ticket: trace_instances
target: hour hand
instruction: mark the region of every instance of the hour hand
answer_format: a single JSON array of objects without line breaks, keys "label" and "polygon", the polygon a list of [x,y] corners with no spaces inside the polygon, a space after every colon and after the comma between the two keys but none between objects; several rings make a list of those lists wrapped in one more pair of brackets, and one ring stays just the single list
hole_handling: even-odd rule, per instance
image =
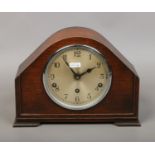
[{"label": "hour hand", "polygon": [[93,68],[88,68],[87,70],[80,74],[80,77],[86,74],[87,73],[89,73],[97,67],[91,67]]}]

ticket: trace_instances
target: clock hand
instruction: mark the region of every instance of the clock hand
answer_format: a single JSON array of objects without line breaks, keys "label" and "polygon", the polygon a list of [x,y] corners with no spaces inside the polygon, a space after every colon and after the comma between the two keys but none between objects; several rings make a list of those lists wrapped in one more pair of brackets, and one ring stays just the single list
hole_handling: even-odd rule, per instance
[{"label": "clock hand", "polygon": [[63,59],[65,63],[71,71],[73,73],[74,77],[77,76],[77,72],[76,74],[75,71],[70,67],[68,62],[63,58]]},{"label": "clock hand", "polygon": [[80,77],[86,74],[87,73],[89,73],[97,67],[91,67],[93,68],[89,68],[85,71],[83,73],[79,74]]}]

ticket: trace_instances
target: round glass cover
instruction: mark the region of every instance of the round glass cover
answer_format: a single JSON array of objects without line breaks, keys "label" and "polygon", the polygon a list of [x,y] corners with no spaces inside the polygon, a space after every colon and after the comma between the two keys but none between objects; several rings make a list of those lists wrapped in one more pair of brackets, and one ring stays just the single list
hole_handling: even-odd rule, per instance
[{"label": "round glass cover", "polygon": [[53,55],[51,57],[47,65],[43,74],[43,82],[46,92],[51,99],[57,104],[62,107],[73,110],[81,110],[89,108],[94,106],[98,103],[105,97],[109,90],[111,85],[112,74],[109,68],[106,60],[101,53],[94,48],[84,45],[70,45],[72,46],[67,46],[60,49]]}]

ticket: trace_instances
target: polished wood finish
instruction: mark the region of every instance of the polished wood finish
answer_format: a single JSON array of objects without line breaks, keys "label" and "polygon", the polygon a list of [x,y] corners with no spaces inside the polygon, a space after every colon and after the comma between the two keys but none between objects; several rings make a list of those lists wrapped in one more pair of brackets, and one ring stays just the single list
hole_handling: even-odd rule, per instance
[{"label": "polished wood finish", "polygon": [[[114,123],[121,126],[128,125],[140,125],[138,118],[139,79],[134,67],[106,40],[106,39],[98,33],[90,29],[79,27],[71,27],[59,31],[54,34],[49,38],[31,55],[21,64],[18,70],[17,75],[15,80],[16,96],[16,117],[14,125],[15,127],[20,126],[35,126],[45,122],[52,123]],[[46,65],[49,59],[58,49],[68,45],[72,45],[74,44],[82,44],[91,46],[95,48],[101,52],[107,60],[108,64],[109,64],[112,71],[112,84],[110,90],[107,95],[100,103],[93,107],[85,110],[75,111],[67,109],[61,107],[56,104],[49,98],[44,89],[42,78],[43,73]]]}]

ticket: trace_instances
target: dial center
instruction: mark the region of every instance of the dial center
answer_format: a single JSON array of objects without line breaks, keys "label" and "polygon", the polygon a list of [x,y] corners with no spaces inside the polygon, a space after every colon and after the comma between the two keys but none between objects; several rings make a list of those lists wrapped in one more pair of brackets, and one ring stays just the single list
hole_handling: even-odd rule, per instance
[{"label": "dial center", "polygon": [[77,80],[78,80],[82,77],[81,76],[77,74],[73,77]]}]

